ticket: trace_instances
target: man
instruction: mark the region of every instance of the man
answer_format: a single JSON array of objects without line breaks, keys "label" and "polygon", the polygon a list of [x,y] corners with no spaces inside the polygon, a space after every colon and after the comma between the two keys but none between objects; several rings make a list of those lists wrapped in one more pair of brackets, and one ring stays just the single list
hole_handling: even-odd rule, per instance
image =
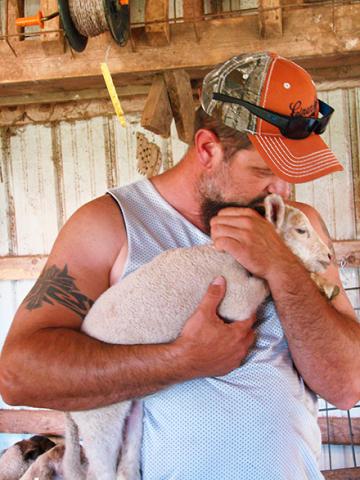
[{"label": "man", "polygon": [[[210,221],[209,211],[234,202],[245,207],[274,192],[288,198],[290,183],[307,181],[343,169],[320,137],[332,113],[331,107],[317,100],[315,87],[307,73],[295,64],[274,54],[258,53],[235,57],[209,73],[204,80],[194,142],[180,163],[162,175],[119,189],[80,208],[61,231],[42,275],[19,309],[12,325],[1,359],[1,390],[6,402],[66,410],[94,408],[129,398],[146,395],[142,465],[143,479],[246,479],[298,480],[322,478],[317,463],[320,441],[316,418],[315,392],[340,408],[350,408],[360,397],[360,327],[343,289],[331,303],[322,297],[303,266],[284,244],[270,223],[250,208],[229,207],[223,209]],[[214,279],[202,302],[187,322],[179,338],[170,344],[125,346],[104,344],[79,332],[82,320],[95,299],[107,288],[165,249],[209,242],[208,232],[217,249],[227,251],[252,273],[268,281],[273,298],[260,307],[257,318],[228,325],[217,316],[216,309],[226,291],[224,278]],[[305,212],[320,235],[331,246],[330,239],[317,212],[309,206],[293,203]],[[334,258],[325,275],[329,281],[341,286]]]}]

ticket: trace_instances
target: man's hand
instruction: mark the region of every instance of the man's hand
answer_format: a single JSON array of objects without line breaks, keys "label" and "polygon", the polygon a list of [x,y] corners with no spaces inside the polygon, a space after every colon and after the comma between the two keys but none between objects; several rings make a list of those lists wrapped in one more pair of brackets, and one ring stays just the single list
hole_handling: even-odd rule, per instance
[{"label": "man's hand", "polygon": [[255,334],[252,327],[256,320],[255,313],[250,319],[229,324],[225,323],[217,314],[217,309],[226,292],[225,278],[217,277],[209,287],[202,301],[194,313],[186,323],[180,336],[175,342],[193,374],[194,377],[207,376],[219,376],[224,375],[239,367],[246,356],[255,339]]},{"label": "man's hand", "polygon": [[210,221],[211,229],[211,237],[217,250],[228,252],[242,265],[253,274],[261,278],[267,279],[271,274],[274,269],[287,269],[300,262],[297,258],[284,243],[272,224],[252,209],[248,208],[238,208],[230,207],[222,210]]}]

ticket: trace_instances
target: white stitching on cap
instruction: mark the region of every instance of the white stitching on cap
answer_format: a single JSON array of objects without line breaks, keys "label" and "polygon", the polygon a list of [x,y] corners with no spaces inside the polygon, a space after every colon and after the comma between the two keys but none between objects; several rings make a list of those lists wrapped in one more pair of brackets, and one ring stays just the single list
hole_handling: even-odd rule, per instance
[{"label": "white stitching on cap", "polygon": [[[306,162],[302,161],[302,166],[295,162],[293,162],[292,158],[287,155],[286,146],[282,142],[278,142],[266,141],[267,139],[263,139],[262,145],[265,150],[265,147],[275,153],[276,153],[276,150],[281,152],[282,158],[286,159],[286,164],[291,168],[292,166],[296,170],[306,170],[310,166],[316,161],[320,165],[327,162],[331,159],[335,160],[337,164],[336,158],[332,152],[328,150],[324,150],[318,151],[311,156]],[[327,153],[321,153],[325,151]]]},{"label": "white stitching on cap", "polygon": [[[295,169],[291,169],[292,165],[285,153],[285,150],[281,150],[281,146],[286,146],[281,142],[279,149],[279,145],[271,145],[271,143],[267,143],[265,138],[257,137],[261,145],[268,154],[270,153],[273,155],[269,155],[274,163],[283,173],[288,174],[294,177],[301,177],[331,168],[334,166],[339,166],[339,164],[332,152],[329,150],[326,156],[325,154],[320,162],[314,158],[312,159],[312,163],[306,167],[301,168],[298,164]],[[285,164],[279,162],[278,158],[285,161]],[[271,147],[275,146],[275,150]],[[317,157],[319,152],[316,153]]]}]

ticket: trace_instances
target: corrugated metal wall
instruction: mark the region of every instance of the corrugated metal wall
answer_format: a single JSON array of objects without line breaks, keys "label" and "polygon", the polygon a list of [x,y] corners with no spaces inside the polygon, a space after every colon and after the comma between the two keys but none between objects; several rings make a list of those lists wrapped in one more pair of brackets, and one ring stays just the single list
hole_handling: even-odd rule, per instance
[{"label": "corrugated metal wall", "polygon": [[[0,128],[0,256],[42,254],[48,253],[58,231],[67,219],[80,205],[105,192],[108,187],[126,184],[141,178],[136,166],[136,133],[141,132],[151,141],[158,145],[162,153],[163,169],[176,163],[187,149],[186,145],[179,141],[173,127],[171,138],[165,140],[142,129],[139,124],[140,115],[127,116],[128,125],[125,130],[120,126],[116,117],[99,117],[86,121],[61,122],[49,125],[29,125],[21,127]],[[335,107],[335,113],[326,139],[345,166],[345,171],[313,182],[296,187],[296,198],[315,206],[323,216],[333,237],[337,239],[360,239],[359,206],[356,202],[356,184],[360,161],[359,155],[360,133],[358,122],[354,121],[360,115],[360,89],[323,91],[321,97]],[[33,281],[0,281],[1,324],[0,333],[0,347],[17,306],[32,286]],[[355,269],[343,269],[342,274],[346,287],[359,287],[359,271]],[[360,307],[359,293],[354,290],[349,292],[355,306]],[[341,462],[346,466],[347,460],[342,453]]]}]

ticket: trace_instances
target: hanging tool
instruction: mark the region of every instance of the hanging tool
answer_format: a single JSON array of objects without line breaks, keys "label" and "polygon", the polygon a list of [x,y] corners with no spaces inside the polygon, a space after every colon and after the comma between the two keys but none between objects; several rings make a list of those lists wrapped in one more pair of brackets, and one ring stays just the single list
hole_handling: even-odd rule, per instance
[{"label": "hanging tool", "polygon": [[44,27],[44,22],[56,17],[59,15],[59,12],[55,12],[45,17],[42,11],[38,11],[36,15],[34,16],[25,17],[17,18],[15,24],[16,22],[16,26],[20,27],[39,26],[42,30]]}]

